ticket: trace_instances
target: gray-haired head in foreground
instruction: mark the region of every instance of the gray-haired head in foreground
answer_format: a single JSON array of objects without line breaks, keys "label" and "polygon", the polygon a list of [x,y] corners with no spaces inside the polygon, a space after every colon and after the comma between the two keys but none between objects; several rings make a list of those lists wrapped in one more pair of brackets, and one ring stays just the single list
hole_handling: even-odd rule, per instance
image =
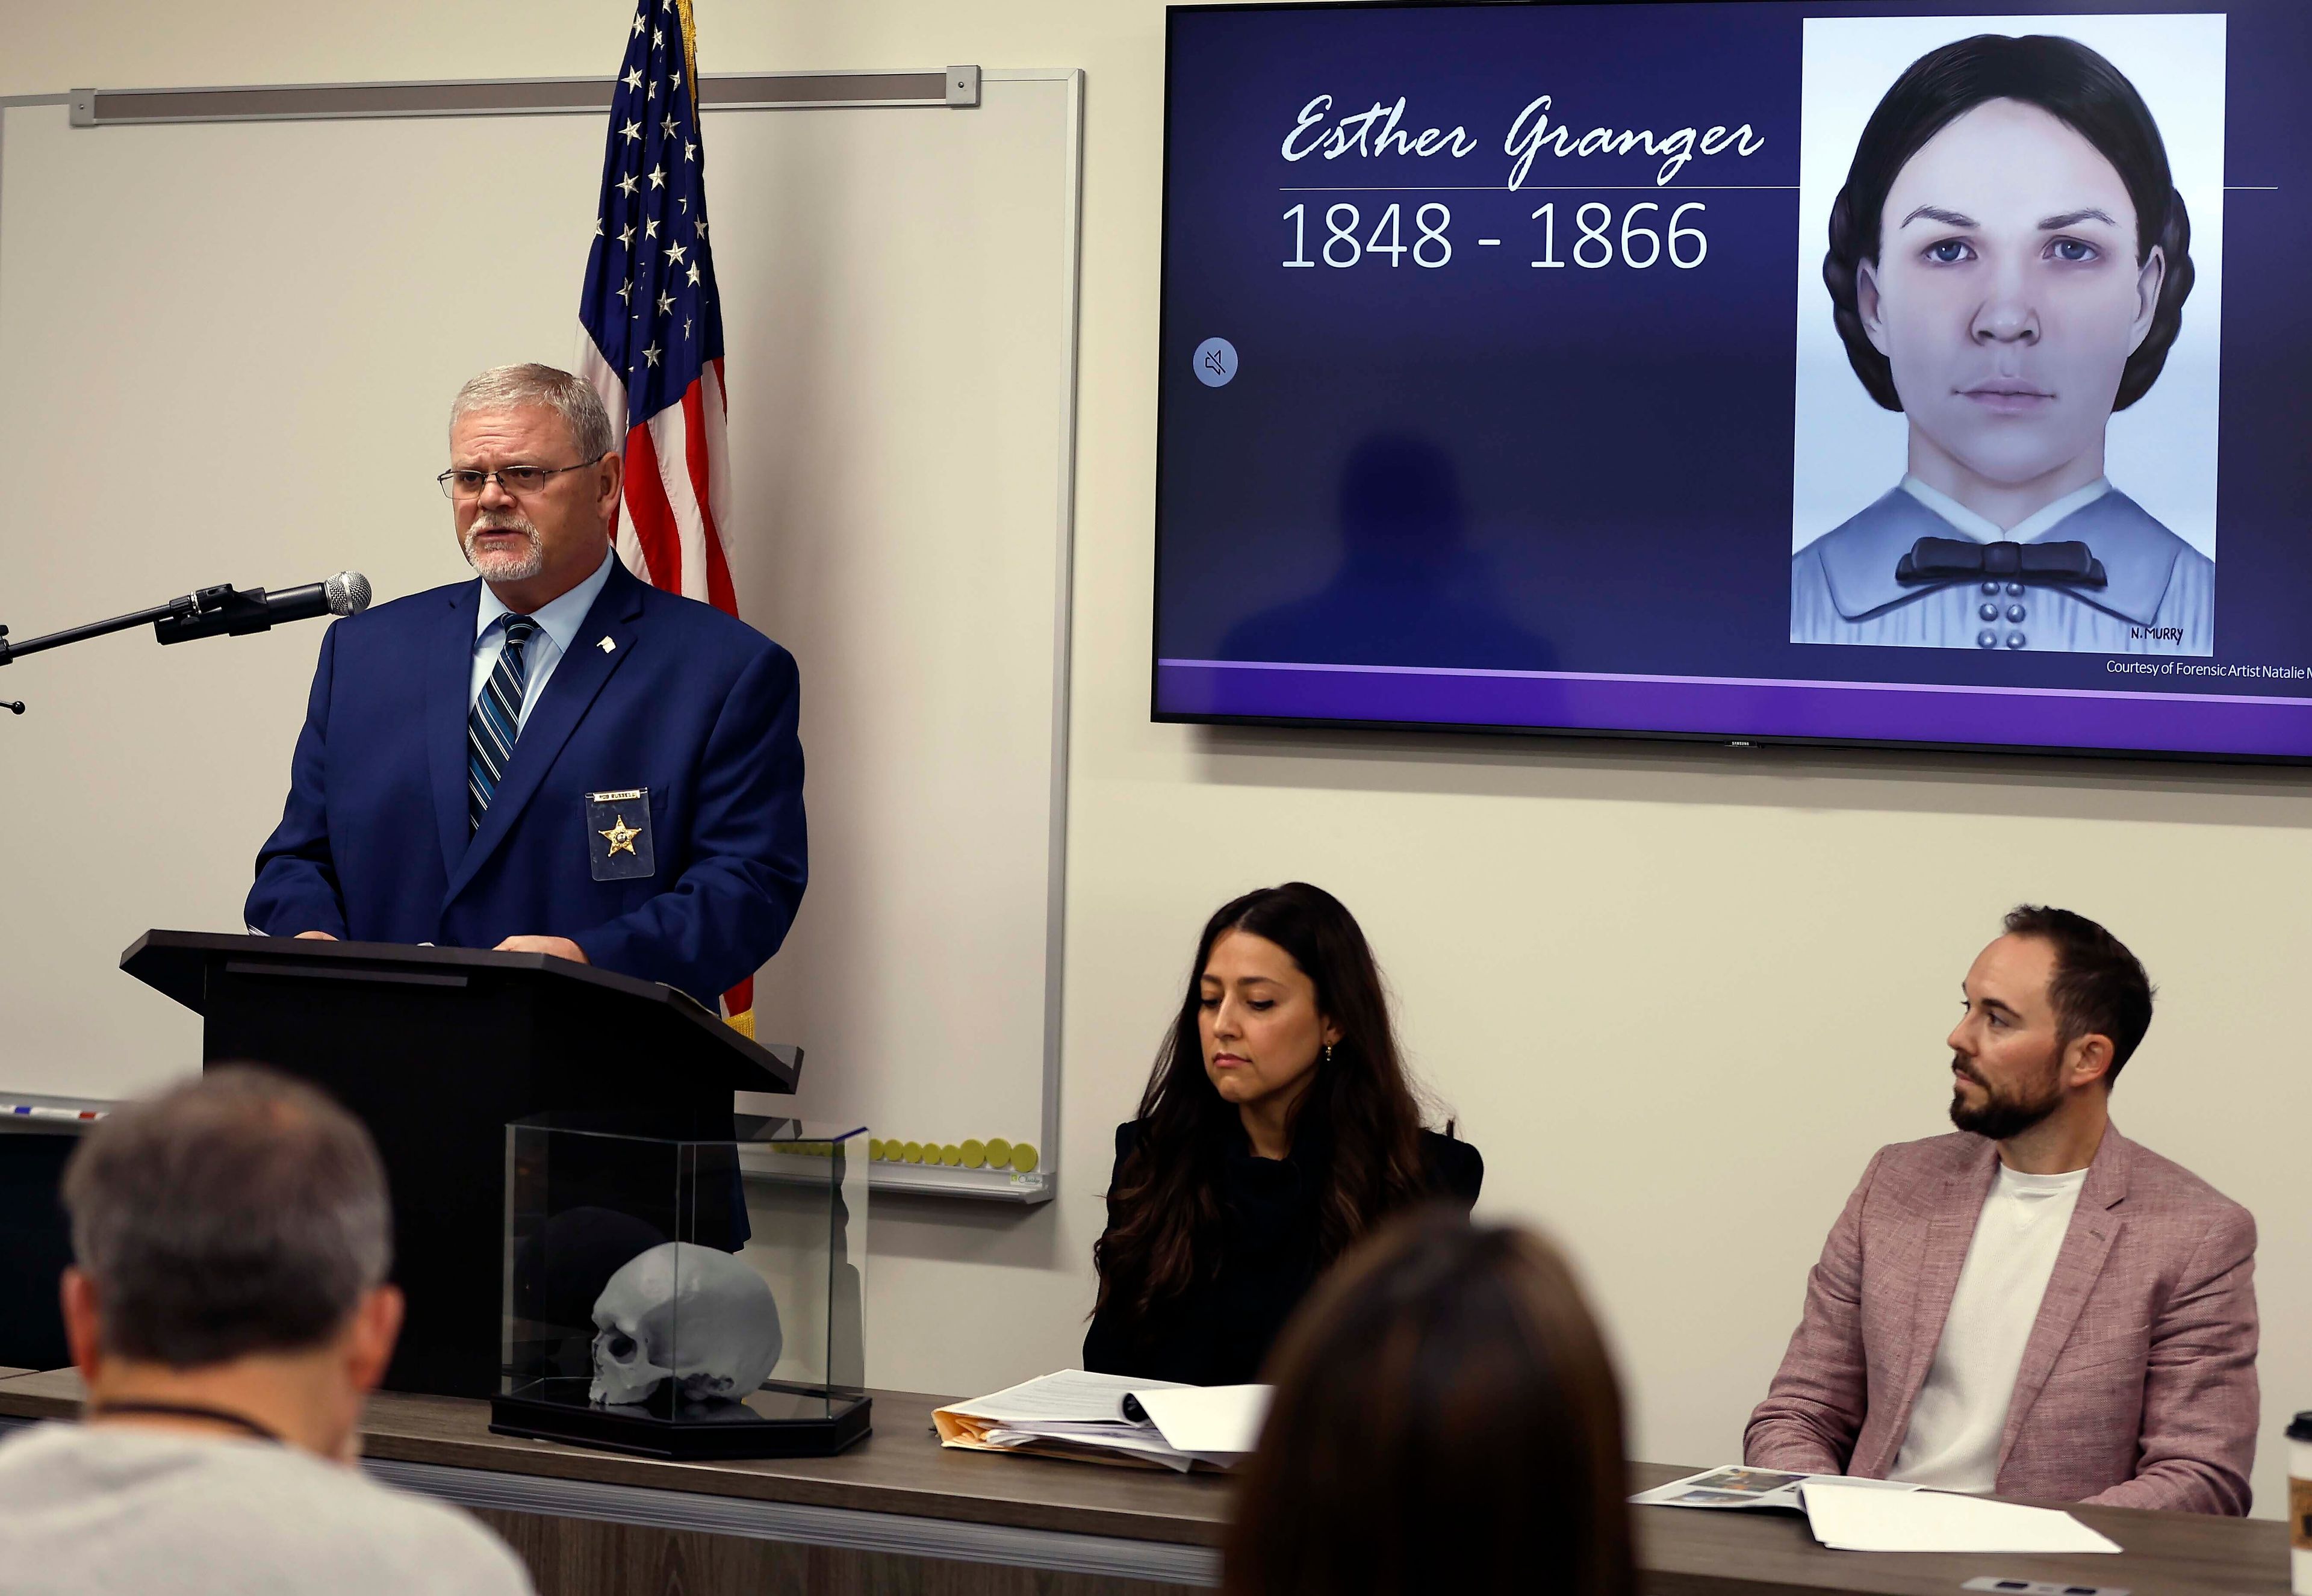
[{"label": "gray-haired head in foreground", "polygon": [[581,460],[591,461],[614,451],[618,436],[597,391],[583,379],[556,368],[535,363],[502,366],[486,370],[468,381],[454,399],[450,418],[451,431],[468,414],[496,412],[535,406],[555,409],[566,421]]},{"label": "gray-haired head in foreground", "polygon": [[211,1365],[256,1353],[297,1351],[324,1344],[342,1327],[365,1292],[384,1281],[391,1260],[391,1220],[383,1166],[367,1130],[320,1092],[258,1068],[232,1065],[117,1110],[90,1132],[67,1165],[63,1186],[77,1266],[95,1285],[106,1353],[183,1369]]}]

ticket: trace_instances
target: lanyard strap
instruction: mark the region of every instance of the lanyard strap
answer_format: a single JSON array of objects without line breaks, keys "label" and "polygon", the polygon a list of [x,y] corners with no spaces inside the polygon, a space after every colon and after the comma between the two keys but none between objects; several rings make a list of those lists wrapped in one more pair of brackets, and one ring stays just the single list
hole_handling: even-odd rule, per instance
[{"label": "lanyard strap", "polygon": [[285,1438],[273,1429],[242,1415],[198,1404],[134,1400],[112,1402],[91,1409],[85,1416],[92,1419],[123,1415],[145,1415],[197,1419],[216,1423],[245,1433],[258,1440],[286,1445]]}]

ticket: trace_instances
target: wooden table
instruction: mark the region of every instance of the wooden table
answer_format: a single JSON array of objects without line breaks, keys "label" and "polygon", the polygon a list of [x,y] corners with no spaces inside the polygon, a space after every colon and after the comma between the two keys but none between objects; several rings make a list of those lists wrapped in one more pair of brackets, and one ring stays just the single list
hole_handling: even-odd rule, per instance
[{"label": "wooden table", "polygon": [[[546,1596],[641,1592],[808,1592],[812,1596],[1088,1596],[1103,1592],[1156,1596],[1215,1584],[1229,1497],[1226,1479],[942,1450],[930,1436],[931,1396],[876,1391],[873,1436],[837,1459],[676,1464],[489,1434],[486,1403],[381,1393],[364,1419],[366,1467],[390,1483],[454,1502],[481,1516],[521,1551]],[[1843,1596],[1956,1596],[1965,1581],[1981,1575],[2130,1589],[2138,1596],[2284,1596],[2289,1580],[2286,1524],[2076,1506],[2071,1511],[2126,1548],[2123,1557],[1893,1556],[1826,1551],[1795,1516],[1653,1508],[1634,1510],[1645,1596],[1765,1596],[1770,1592],[1833,1592]],[[0,1381],[0,1425],[76,1413],[78,1379],[66,1372]],[[1633,1463],[1631,1488],[1644,1489],[1694,1469]]]}]

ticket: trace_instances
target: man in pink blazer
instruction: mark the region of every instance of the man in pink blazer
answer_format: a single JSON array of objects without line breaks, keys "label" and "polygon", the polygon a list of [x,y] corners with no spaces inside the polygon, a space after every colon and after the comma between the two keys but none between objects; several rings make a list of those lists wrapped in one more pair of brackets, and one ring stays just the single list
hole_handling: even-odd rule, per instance
[{"label": "man in pink blazer", "polygon": [[2065,910],[2023,906],[1966,975],[1965,1016],[1951,1035],[1955,1134],[1883,1148],[1870,1162],[1809,1276],[1802,1319],[1771,1388],[1747,1426],[1745,1462],[1771,1469],[1901,1479],[1960,1491],[2238,1515],[2246,1513],[2258,1410],[2253,1217],[2190,1172],[2121,1136],[2107,1117],[2111,1084],[2150,1025],[2152,990],[2139,961],[2101,926]]}]

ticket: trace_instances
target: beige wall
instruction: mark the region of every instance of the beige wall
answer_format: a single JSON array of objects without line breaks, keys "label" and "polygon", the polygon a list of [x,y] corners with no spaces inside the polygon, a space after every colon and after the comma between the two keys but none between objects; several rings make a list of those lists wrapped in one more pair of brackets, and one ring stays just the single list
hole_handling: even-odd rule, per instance
[{"label": "beige wall", "polygon": [[[1088,81],[1063,1199],[1029,1215],[885,1203],[876,1215],[871,1312],[877,1381],[945,1390],[987,1388],[1073,1357],[1111,1127],[1127,1114],[1203,915],[1230,892],[1294,874],[1327,883],[1359,911],[1395,980],[1414,1057],[1490,1163],[1484,1210],[1546,1224],[1576,1251],[1620,1347],[1643,1456],[1700,1462],[1729,1459],[1796,1311],[1804,1267],[1872,1146],[1940,1129],[1945,1034],[1963,967],[2010,902],[2043,898],[2103,917],[2142,954],[2164,990],[2161,1017],[2117,1099],[2123,1126],[2253,1206],[2262,1223],[2266,1405],[2258,1510],[2279,1512],[2282,1415],[2312,1403],[2312,1169],[2299,1003],[2312,934],[2299,884],[2312,878],[2306,781],[2292,776],[2126,765],[1498,741],[1215,733],[1147,723],[1162,9],[1152,0],[702,1],[702,59],[708,71],[982,65],[1083,66]],[[425,0],[388,7],[6,2],[0,5],[0,94],[111,86],[603,72],[628,10],[623,0],[521,0],[484,8]],[[33,530],[0,530],[0,615],[20,544]]]}]

